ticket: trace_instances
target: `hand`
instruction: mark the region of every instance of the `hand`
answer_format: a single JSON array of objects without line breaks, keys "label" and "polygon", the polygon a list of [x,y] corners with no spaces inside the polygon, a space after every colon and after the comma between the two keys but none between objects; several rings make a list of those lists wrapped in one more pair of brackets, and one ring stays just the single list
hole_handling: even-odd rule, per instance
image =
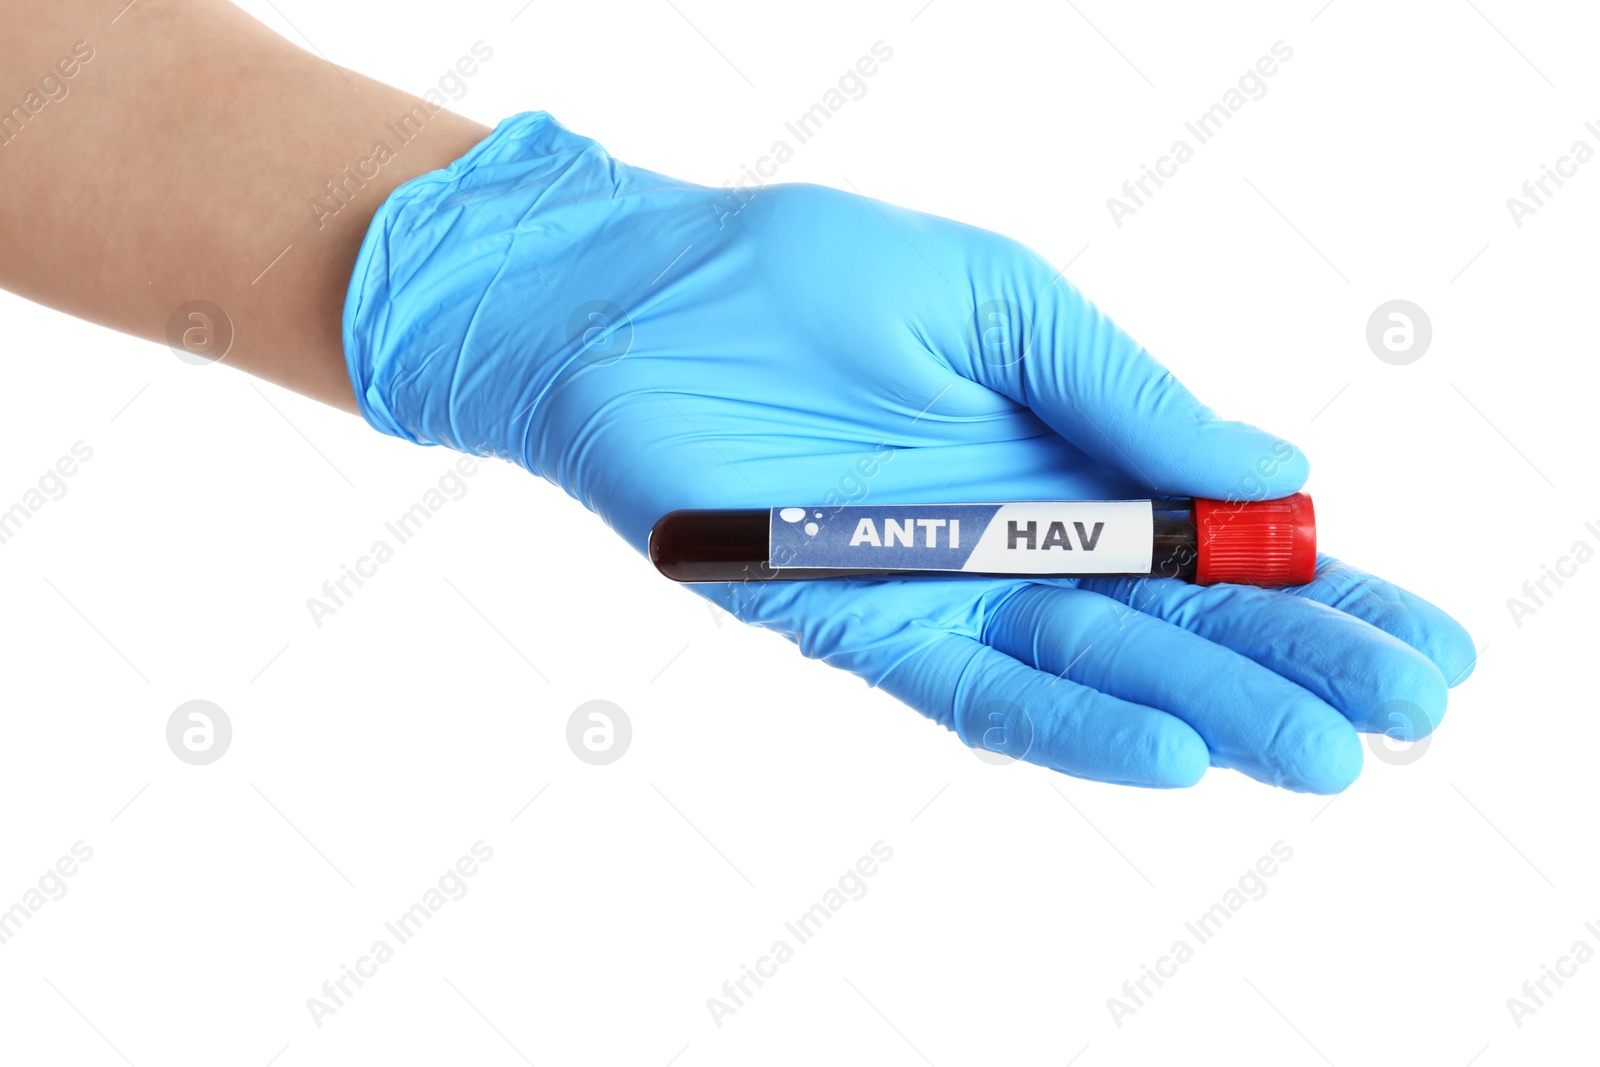
[{"label": "hand", "polygon": [[[642,552],[654,521],[673,508],[1132,497],[1165,494],[1248,500],[1284,496],[1304,484],[1308,463],[1291,445],[1248,425],[1222,420],[1023,245],[992,233],[827,188],[786,184],[738,194],[674,180],[615,161],[598,145],[537,112],[511,119],[454,165],[404,185],[379,209],[354,275],[343,324],[347,357],[363,413],[375,427],[409,440],[499,454],[560,485]],[[1146,786],[1192,786],[1210,766],[1231,767],[1261,781],[1317,794],[1342,791],[1361,771],[1360,729],[1419,739],[1443,716],[1447,687],[1470,672],[1474,650],[1466,631],[1437,608],[1394,586],[1324,557],[1312,584],[1284,592],[1156,579],[859,579],[693,587],[746,622],[784,633],[804,652],[880,686],[976,746],[997,749],[1074,776]]]}]

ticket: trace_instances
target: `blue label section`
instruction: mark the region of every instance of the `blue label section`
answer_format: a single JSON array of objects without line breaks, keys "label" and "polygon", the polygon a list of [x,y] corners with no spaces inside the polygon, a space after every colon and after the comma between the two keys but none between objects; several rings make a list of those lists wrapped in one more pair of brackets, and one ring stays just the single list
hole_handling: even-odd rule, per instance
[{"label": "blue label section", "polygon": [[960,504],[952,505],[864,505],[770,509],[769,564],[778,569],[961,570],[998,510],[999,504]]}]

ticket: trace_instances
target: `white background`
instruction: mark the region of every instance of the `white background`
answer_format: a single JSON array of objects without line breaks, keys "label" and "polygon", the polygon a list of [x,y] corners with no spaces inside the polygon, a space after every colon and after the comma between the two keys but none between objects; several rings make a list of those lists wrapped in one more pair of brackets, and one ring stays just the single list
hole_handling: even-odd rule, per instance
[{"label": "white background", "polygon": [[[1199,1059],[1294,1064],[1571,1062],[1592,1059],[1600,963],[1586,965],[1518,1028],[1505,1003],[1600,920],[1592,785],[1600,736],[1591,684],[1600,562],[1586,566],[1519,628],[1505,603],[1600,520],[1593,475],[1597,161],[1517,228],[1505,201],[1600,118],[1594,15],[1582,5],[1352,0],[1231,4],[730,2],[357,4],[247,3],[267,24],[345,64],[420,94],[480,38],[495,50],[455,106],[484,123],[540,107],[632,163],[714,185],[735,177],[880,39],[895,55],[778,177],[849,188],[1023,237],[1225,414],[1271,427],[1310,453],[1324,547],[1433,599],[1469,626],[1483,658],[1422,757],[1404,766],[1378,760],[1337,800],[1288,794],[1215,770],[1193,791],[1142,792],[986,763],[917,714],[674,588],[560,491],[505,465],[489,466],[320,630],[305,603],[445,473],[455,456],[399,443],[316,403],[5,297],[0,507],[10,506],[78,439],[94,456],[0,553],[5,679],[0,908],[13,904],[78,840],[94,855],[0,952],[0,1060],[75,1064],[612,1063],[1136,1064]],[[1105,204],[1280,39],[1295,50],[1267,87],[1119,230]],[[705,1005],[879,839],[895,854],[828,926],[719,1029]],[[320,1029],[305,1005],[480,838],[494,859]],[[1281,839],[1294,858],[1120,1028],[1106,1006]],[[632,747],[609,767],[580,763],[564,741],[568,715],[589,699],[614,700],[632,719]],[[1432,317],[1433,345],[1409,367],[1380,363],[1363,337],[1372,309],[1400,297]],[[220,762],[186,766],[165,745],[168,715],[195,697],[225,708],[235,736]]]}]

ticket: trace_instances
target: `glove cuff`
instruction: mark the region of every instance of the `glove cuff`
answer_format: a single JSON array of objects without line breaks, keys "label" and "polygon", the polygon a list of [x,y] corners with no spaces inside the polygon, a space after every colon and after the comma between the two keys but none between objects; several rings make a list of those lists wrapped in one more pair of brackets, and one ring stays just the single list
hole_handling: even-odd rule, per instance
[{"label": "glove cuff", "polygon": [[[543,336],[536,300],[526,284],[561,244],[561,235],[548,234],[534,217],[533,207],[555,189],[582,191],[594,166],[584,156],[610,163],[610,158],[596,142],[569,132],[545,112],[527,112],[502,120],[490,135],[446,168],[418,176],[396,189],[377,210],[355,263],[343,311],[342,335],[347,367],[362,416],[378,431],[421,445],[441,444],[465,452],[500,455],[528,467],[525,447],[532,408],[553,377],[550,338]],[[514,334],[506,328],[512,316],[481,321],[477,310],[493,301],[510,301],[527,311]],[[521,373],[483,381],[482,359],[470,356],[490,349],[516,355],[499,363]]]}]

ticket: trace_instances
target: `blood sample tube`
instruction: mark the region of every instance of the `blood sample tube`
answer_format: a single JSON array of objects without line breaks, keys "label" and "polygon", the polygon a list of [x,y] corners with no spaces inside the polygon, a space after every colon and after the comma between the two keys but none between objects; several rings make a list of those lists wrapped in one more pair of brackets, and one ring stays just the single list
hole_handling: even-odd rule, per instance
[{"label": "blood sample tube", "polygon": [[1223,582],[1270,587],[1306,584],[1314,575],[1317,552],[1312,498],[1301,493],[1278,500],[1243,502],[1189,498],[1113,501],[1038,501],[972,504],[900,505],[832,505],[730,510],[678,510],[663,516],[651,530],[648,549],[652,561],[665,576],[680,582],[778,581],[864,576],[953,575],[1068,577],[1116,575],[1180,578],[1203,585]]}]

